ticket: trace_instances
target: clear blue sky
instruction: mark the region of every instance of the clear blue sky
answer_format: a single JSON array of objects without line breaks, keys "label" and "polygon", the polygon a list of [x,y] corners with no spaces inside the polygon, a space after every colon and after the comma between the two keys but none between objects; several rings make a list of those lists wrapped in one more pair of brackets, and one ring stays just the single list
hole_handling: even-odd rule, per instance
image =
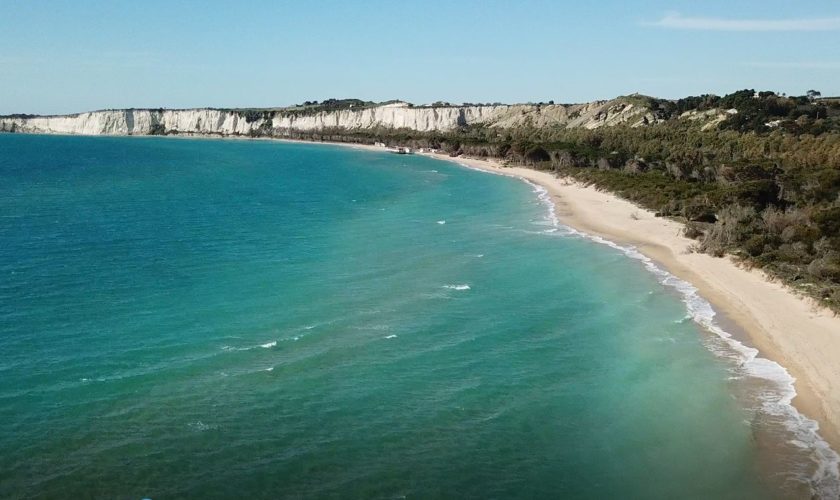
[{"label": "clear blue sky", "polygon": [[828,95],[840,95],[840,1],[770,0],[751,1],[719,0],[479,1],[246,1],[92,1],[0,0],[0,113],[61,113],[119,107],[268,107],[332,97],[355,97],[372,100],[403,99],[419,103],[441,100],[456,102],[586,101],[637,92],[669,98],[709,92],[721,94],[742,88],[768,89],[798,95],[813,87]]}]

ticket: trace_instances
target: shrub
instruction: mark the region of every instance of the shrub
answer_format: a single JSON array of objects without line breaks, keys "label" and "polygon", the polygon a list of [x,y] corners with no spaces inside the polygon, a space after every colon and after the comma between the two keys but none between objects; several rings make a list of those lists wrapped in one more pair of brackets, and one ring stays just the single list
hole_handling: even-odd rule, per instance
[{"label": "shrub", "polygon": [[683,232],[685,236],[691,239],[700,239],[704,234],[704,232],[701,228],[698,223],[689,222],[685,227]]}]

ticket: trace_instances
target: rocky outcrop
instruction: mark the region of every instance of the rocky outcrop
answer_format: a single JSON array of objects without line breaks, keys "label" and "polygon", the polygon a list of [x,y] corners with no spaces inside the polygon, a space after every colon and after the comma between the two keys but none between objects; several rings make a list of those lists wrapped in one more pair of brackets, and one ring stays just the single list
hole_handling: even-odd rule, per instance
[{"label": "rocky outcrop", "polygon": [[99,111],[59,116],[18,116],[0,117],[0,131],[13,132],[97,135],[146,135],[176,133],[217,135],[238,135],[279,136],[333,129],[353,131],[381,128],[406,129],[423,132],[446,131],[469,125],[484,125],[489,127],[510,128],[526,126],[543,127],[549,126],[594,128],[624,124],[640,126],[659,121],[647,107],[620,99],[575,105],[535,104],[510,105],[416,106],[401,102],[377,106],[329,111],[309,112],[305,110],[282,109],[265,111],[246,110],[196,109],[170,110],[132,109]]},{"label": "rocky outcrop", "polygon": [[100,111],[60,116],[12,117],[0,118],[0,131],[92,135],[148,135],[165,132],[234,135],[246,135],[263,124],[261,120],[250,122],[238,112],[212,109],[172,110],[148,110],[128,109]]},{"label": "rocky outcrop", "polygon": [[679,116],[679,119],[702,123],[701,131],[704,131],[715,128],[731,116],[739,112],[735,109],[724,110],[715,108],[703,111],[694,110],[686,111]]}]

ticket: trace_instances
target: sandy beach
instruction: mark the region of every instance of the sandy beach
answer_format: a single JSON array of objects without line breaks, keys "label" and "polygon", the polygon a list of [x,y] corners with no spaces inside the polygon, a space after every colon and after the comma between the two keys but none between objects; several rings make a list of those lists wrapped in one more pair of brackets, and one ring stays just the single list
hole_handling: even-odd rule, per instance
[{"label": "sandy beach", "polygon": [[773,360],[785,367],[796,380],[797,396],[793,403],[804,414],[820,423],[820,433],[836,449],[840,448],[840,328],[840,318],[808,298],[801,297],[781,284],[769,280],[761,271],[744,269],[729,258],[718,258],[690,251],[693,240],[683,236],[683,225],[670,219],[655,217],[654,213],[616,196],[546,172],[519,167],[504,167],[492,161],[452,157],[436,154],[430,156],[467,165],[479,169],[526,179],[547,189],[554,201],[558,218],[565,224],[578,230],[603,237],[617,243],[632,245],[676,276],[693,284],[710,303],[745,332],[749,343],[760,351],[760,356]]}]

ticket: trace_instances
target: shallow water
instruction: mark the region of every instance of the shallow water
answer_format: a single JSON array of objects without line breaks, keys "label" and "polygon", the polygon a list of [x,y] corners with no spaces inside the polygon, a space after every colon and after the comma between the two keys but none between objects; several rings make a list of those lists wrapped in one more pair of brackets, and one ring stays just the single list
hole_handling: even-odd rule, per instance
[{"label": "shallow water", "polygon": [[832,474],[816,470],[828,460],[808,423],[788,414],[784,380],[756,378],[749,351],[721,337],[703,300],[631,251],[588,239],[553,223],[533,186],[434,160],[315,145],[241,141],[60,137],[0,135],[0,428],[0,496],[161,497],[401,497],[762,498],[806,495],[832,486]]}]

